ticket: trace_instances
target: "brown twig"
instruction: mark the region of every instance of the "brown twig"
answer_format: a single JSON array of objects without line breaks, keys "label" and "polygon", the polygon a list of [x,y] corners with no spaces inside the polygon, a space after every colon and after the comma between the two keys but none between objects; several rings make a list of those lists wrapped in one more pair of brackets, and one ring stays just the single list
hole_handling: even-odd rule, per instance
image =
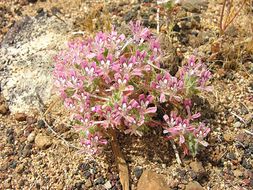
[{"label": "brown twig", "polygon": [[224,33],[223,28],[223,21],[225,8],[227,0],[224,0],[223,2],[221,14],[220,19],[220,33],[223,34]]},{"label": "brown twig", "polygon": [[117,141],[117,136],[115,130],[111,129],[107,129],[109,130],[107,131],[111,138],[111,144],[112,148],[118,167],[120,180],[123,190],[128,190],[130,189],[129,182],[129,173],[127,165],[122,153],[120,149],[120,147]]},{"label": "brown twig", "polygon": [[223,2],[221,14],[220,21],[220,33],[222,36],[229,25],[230,25],[239,14],[242,9],[247,1],[248,0],[244,0],[240,7],[238,8],[236,13],[233,15],[231,19],[227,19],[231,16],[231,7],[229,7],[227,17],[225,23],[223,23],[225,9],[227,1],[228,0],[224,0]]}]

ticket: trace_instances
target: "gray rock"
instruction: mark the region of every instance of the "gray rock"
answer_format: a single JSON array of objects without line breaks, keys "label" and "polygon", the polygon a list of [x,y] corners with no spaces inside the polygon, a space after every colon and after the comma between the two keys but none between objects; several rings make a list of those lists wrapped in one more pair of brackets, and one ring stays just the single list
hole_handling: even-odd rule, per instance
[{"label": "gray rock", "polygon": [[137,179],[139,179],[143,172],[143,168],[139,167],[135,167],[137,168],[134,168],[134,174]]},{"label": "gray rock", "polygon": [[66,20],[66,24],[55,17],[48,17],[45,15],[39,18],[25,17],[14,25],[8,32],[0,45],[0,65],[3,67],[0,73],[0,84],[3,95],[8,102],[9,108],[12,113],[22,112],[26,112],[32,109],[39,109],[43,103],[47,103],[51,96],[52,83],[53,57],[56,53],[65,46],[68,36],[68,32],[71,27],[68,20]]}]

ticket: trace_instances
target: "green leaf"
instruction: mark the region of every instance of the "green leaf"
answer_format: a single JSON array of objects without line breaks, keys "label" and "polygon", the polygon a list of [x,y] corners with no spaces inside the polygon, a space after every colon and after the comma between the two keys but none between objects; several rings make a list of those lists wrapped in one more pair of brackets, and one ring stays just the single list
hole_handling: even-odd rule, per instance
[{"label": "green leaf", "polygon": [[67,88],[67,90],[66,88],[64,92],[66,93],[68,97],[72,97],[74,95],[75,91],[75,89],[71,88]]},{"label": "green leaf", "polygon": [[103,53],[104,57],[106,58],[108,55],[109,50],[106,48],[105,47],[105,51]]}]

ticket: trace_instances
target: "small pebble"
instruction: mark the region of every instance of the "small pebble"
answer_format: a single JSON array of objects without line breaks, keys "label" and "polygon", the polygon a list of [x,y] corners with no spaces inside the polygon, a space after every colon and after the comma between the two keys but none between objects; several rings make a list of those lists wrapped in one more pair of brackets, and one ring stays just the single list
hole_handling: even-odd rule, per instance
[{"label": "small pebble", "polygon": [[35,138],[36,135],[35,132],[33,132],[29,134],[27,138],[28,143],[29,142],[33,142]]},{"label": "small pebble", "polygon": [[102,176],[94,180],[94,185],[104,184],[105,182],[104,178]]},{"label": "small pebble", "polygon": [[9,109],[8,108],[5,104],[1,104],[0,107],[0,114],[5,115],[7,114]]},{"label": "small pebble", "polygon": [[14,116],[14,118],[18,121],[26,121],[26,117],[27,117],[25,113],[16,113]]},{"label": "small pebble", "polygon": [[88,188],[92,187],[92,183],[90,179],[88,179],[85,183],[85,187]]},{"label": "small pebble", "polygon": [[42,120],[38,120],[38,124],[37,122],[39,128],[45,128],[45,122]]},{"label": "small pebble", "polygon": [[134,168],[134,174],[137,179],[139,179],[143,172],[143,168],[141,167],[138,167]]},{"label": "small pebble", "polygon": [[237,128],[241,127],[241,123],[238,121],[234,123],[233,127]]},{"label": "small pebble", "polygon": [[107,189],[111,189],[112,187],[111,183],[109,182],[111,181],[107,181],[104,185],[104,188]]},{"label": "small pebble", "polygon": [[88,171],[84,172],[84,176],[86,180],[87,179],[91,176],[91,173]]},{"label": "small pebble", "polygon": [[37,119],[32,116],[27,116],[26,120],[29,125],[33,124],[37,122]]}]

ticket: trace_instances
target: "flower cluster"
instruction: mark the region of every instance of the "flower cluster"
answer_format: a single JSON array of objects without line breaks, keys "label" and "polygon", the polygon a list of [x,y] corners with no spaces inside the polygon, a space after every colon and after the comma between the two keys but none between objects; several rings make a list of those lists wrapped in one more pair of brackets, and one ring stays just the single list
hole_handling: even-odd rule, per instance
[{"label": "flower cluster", "polygon": [[92,153],[96,153],[99,149],[100,145],[106,144],[106,138],[107,129],[109,128],[122,130],[126,133],[142,135],[141,126],[150,119],[152,114],[156,112],[156,106],[150,106],[155,97],[147,94],[145,90],[140,88],[141,85],[145,85],[147,80],[151,78],[150,74],[153,69],[148,63],[159,65],[160,47],[157,39],[152,36],[148,29],[142,28],[139,22],[131,24],[132,37],[126,38],[124,34],[119,35],[115,30],[110,33],[98,33],[94,39],[79,40],[69,43],[68,49],[60,53],[55,59],[56,63],[54,73],[56,87],[59,89],[60,94],[64,101],[64,105],[73,113],[74,127],[76,130],[81,132],[83,138],[81,143]]},{"label": "flower cluster", "polygon": [[198,145],[201,144],[206,147],[208,144],[204,139],[210,131],[210,128],[206,127],[203,123],[195,124],[191,123],[196,119],[200,117],[200,113],[198,113],[186,118],[183,118],[176,113],[172,111],[170,115],[171,116],[165,115],[163,117],[166,122],[168,126],[164,128],[164,134],[170,134],[165,138],[168,139],[175,139],[179,138],[179,145],[183,148],[184,152],[184,154],[188,154],[189,149],[193,155],[197,154]]},{"label": "flower cluster", "polygon": [[191,58],[189,63],[180,68],[178,76],[171,76],[168,71],[160,69],[160,60],[162,53],[158,39],[146,28],[142,27],[139,21],[135,23],[130,23],[130,28],[131,34],[127,37],[123,34],[119,34],[115,31],[106,33],[100,32],[94,38],[90,38],[83,40],[76,40],[69,43],[68,49],[59,53],[55,58],[56,65],[54,71],[55,85],[64,102],[65,107],[71,111],[75,129],[80,132],[82,138],[81,143],[89,152],[93,154],[101,151],[101,146],[107,144],[108,129],[117,130],[121,131],[127,134],[133,134],[142,135],[144,125],[153,120],[153,115],[157,112],[157,107],[160,103],[167,102],[174,104],[181,105],[187,110],[187,118],[183,119],[179,116],[172,112],[170,117],[165,114],[164,118],[168,125],[164,130],[169,135],[167,138],[179,139],[179,144],[183,147],[186,153],[192,146],[186,144],[192,138],[196,144],[201,143],[209,131],[202,124],[194,125],[189,122],[197,118],[199,114],[190,115],[190,111],[191,103],[190,99],[192,95],[205,90],[209,90],[207,83],[211,75],[202,63],[196,63],[195,59]]}]

